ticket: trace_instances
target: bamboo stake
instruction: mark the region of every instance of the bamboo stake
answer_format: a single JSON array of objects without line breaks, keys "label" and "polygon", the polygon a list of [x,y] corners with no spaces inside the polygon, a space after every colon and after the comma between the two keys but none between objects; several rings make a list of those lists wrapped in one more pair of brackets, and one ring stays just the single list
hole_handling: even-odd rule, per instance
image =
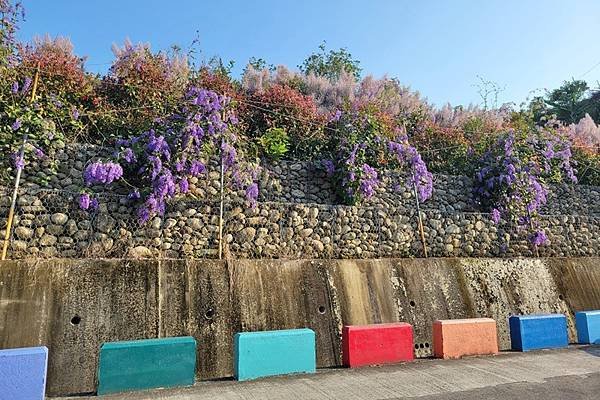
[{"label": "bamboo stake", "polygon": [[420,236],[422,243],[423,248],[424,256],[426,259],[428,257],[428,253],[424,233],[423,223],[421,214],[419,201],[417,189],[416,182],[413,175],[413,188],[415,199],[418,216],[418,222],[420,234]]},{"label": "bamboo stake", "polygon": [[223,225],[224,203],[224,165],[223,161],[222,148],[221,150],[221,154],[220,177],[220,203],[219,226],[219,249],[218,251],[219,259],[222,259],[223,251]]},{"label": "bamboo stake", "polygon": [[[527,211],[528,212],[528,216],[530,228],[533,232],[534,231],[534,227],[530,211],[529,212],[529,208]],[[539,250],[538,246],[534,243],[532,243],[533,248],[536,256],[538,258],[540,257]]]},{"label": "bamboo stake", "polygon": [[[7,253],[14,215],[22,170],[21,166],[18,166],[14,189],[8,216],[6,229],[1,258],[1,260],[5,260]],[[39,79],[39,64],[38,64],[33,84],[30,100],[30,104],[34,102]],[[24,160],[24,152],[27,139],[27,134],[24,134],[22,144],[19,153],[18,160]]]},{"label": "bamboo stake", "polygon": [[[426,242],[424,234],[424,230],[419,200],[416,182],[416,177],[414,173],[412,174],[413,182],[413,189],[416,205],[418,216],[418,225],[423,249],[424,257],[428,259],[428,254]],[[404,133],[407,133],[406,126],[404,122],[403,124]]]}]

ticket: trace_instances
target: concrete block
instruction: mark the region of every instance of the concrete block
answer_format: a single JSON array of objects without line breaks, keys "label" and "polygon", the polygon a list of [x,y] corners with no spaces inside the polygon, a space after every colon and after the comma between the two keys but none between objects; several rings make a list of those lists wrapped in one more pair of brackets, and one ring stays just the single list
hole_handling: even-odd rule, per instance
[{"label": "concrete block", "polygon": [[234,369],[236,380],[250,380],[262,377],[300,373],[314,373],[316,368],[315,333],[311,329],[294,329],[288,330],[237,333],[234,337]]},{"label": "concrete block", "polygon": [[584,311],[576,313],[576,325],[577,329],[578,343],[583,344],[600,344],[600,310],[595,310],[593,311]]},{"label": "concrete block", "polygon": [[196,360],[196,343],[193,337],[175,337],[171,338],[152,339],[106,343],[101,346],[98,373],[98,395],[120,392],[192,385],[194,381]]},{"label": "concrete block", "polygon": [[0,399],[40,400],[44,400],[45,396],[46,378],[47,371],[48,349],[44,346],[38,347],[23,348],[0,350]]},{"label": "concrete block", "polygon": [[379,324],[344,326],[342,333],[343,365],[350,367],[355,367],[393,363],[405,361],[410,361],[414,359],[413,344],[413,330],[411,325],[407,323],[387,323],[385,324]]},{"label": "concrete block", "polygon": [[478,355],[489,355],[498,353],[498,343],[496,323],[492,318],[472,318],[470,319],[438,320],[433,323],[433,333],[434,355],[438,358],[459,358],[463,356]]},{"label": "concrete block", "polygon": [[509,320],[511,343],[512,350],[522,351],[566,347],[568,343],[567,323],[566,318],[563,314],[538,314],[536,315],[523,315],[511,316]]}]

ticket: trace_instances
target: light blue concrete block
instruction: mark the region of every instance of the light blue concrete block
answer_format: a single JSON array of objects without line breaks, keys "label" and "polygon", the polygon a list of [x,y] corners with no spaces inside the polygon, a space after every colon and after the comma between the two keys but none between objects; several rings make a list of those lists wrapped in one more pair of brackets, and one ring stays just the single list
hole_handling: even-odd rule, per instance
[{"label": "light blue concrete block", "polygon": [[37,400],[44,400],[45,392],[48,355],[48,349],[45,347],[36,347],[0,350],[0,399]]},{"label": "light blue concrete block", "polygon": [[593,311],[584,311],[576,313],[576,323],[578,338],[578,342],[582,344],[600,344],[600,310],[595,310]]},{"label": "light blue concrete block", "polygon": [[511,343],[512,350],[525,351],[540,349],[560,348],[568,346],[568,338],[566,317],[562,314],[539,314],[535,315],[526,315],[510,316],[509,321]]},{"label": "light blue concrete block", "polygon": [[316,355],[315,332],[309,329],[286,330],[237,333],[234,338],[234,367],[235,377],[239,380],[249,380],[262,377],[300,373],[314,373],[316,369]]}]

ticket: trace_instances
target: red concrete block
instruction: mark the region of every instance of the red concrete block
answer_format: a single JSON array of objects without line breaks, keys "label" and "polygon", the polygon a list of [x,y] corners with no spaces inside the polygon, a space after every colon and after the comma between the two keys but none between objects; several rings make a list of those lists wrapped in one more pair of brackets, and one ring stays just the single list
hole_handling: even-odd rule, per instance
[{"label": "red concrete block", "polygon": [[353,367],[410,361],[414,359],[413,348],[413,333],[412,326],[407,323],[389,323],[385,324],[377,324],[357,326],[344,326],[342,333],[343,362],[345,366]]},{"label": "red concrete block", "polygon": [[496,323],[493,319],[487,318],[475,318],[471,319],[441,320],[435,321],[433,325],[433,333],[434,355],[438,358],[459,358],[463,356],[476,355],[489,355],[498,353],[498,345]]}]

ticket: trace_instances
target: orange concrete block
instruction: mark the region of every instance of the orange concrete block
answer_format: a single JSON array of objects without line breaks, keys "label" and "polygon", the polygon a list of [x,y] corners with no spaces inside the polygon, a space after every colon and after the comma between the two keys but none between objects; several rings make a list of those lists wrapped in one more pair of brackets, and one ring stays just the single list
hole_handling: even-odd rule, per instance
[{"label": "orange concrete block", "polygon": [[463,356],[474,355],[489,355],[498,353],[498,345],[496,323],[493,319],[487,318],[474,318],[472,319],[438,320],[433,323],[433,333],[434,355],[438,358],[459,358]]}]

